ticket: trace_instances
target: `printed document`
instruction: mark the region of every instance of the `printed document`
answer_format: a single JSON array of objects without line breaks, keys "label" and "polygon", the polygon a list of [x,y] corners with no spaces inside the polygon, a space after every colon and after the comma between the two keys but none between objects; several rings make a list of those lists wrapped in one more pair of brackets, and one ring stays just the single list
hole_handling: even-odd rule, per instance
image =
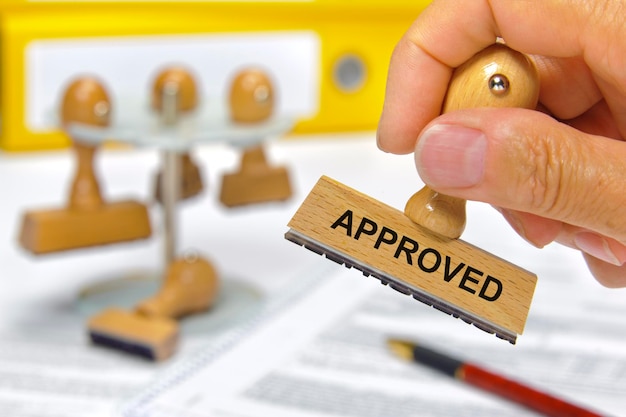
[{"label": "printed document", "polygon": [[607,415],[622,415],[626,405],[626,305],[623,291],[607,290],[580,272],[585,267],[574,262],[567,265],[560,262],[571,259],[571,250],[554,247],[548,268],[555,262],[569,274],[555,280],[540,280],[525,331],[515,346],[382,285],[375,279],[336,265],[314,286],[291,299],[287,305],[260,315],[256,326],[243,329],[245,335],[214,357],[209,350],[194,359],[193,366],[182,368],[129,404],[122,412],[127,417],[159,417],[166,416],[195,417],[274,417],[385,416],[403,417],[486,416],[535,416],[532,412],[419,365],[402,361],[387,351],[386,340],[390,337],[403,337],[438,349]]}]

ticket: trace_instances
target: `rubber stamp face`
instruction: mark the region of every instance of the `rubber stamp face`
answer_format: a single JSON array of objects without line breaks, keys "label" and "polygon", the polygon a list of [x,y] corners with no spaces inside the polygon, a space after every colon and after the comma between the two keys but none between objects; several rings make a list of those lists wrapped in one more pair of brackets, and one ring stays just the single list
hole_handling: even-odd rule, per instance
[{"label": "rubber stamp face", "polygon": [[74,122],[97,126],[106,126],[110,123],[111,108],[111,104],[108,93],[102,84],[97,79],[86,77],[73,81],[66,90],[62,101],[61,118],[63,124]]},{"label": "rubber stamp face", "polygon": [[230,93],[230,111],[232,120],[236,122],[251,123],[260,122],[269,118],[273,112],[274,104],[274,93],[272,83],[268,76],[263,71],[256,69],[248,69],[240,72],[236,75],[232,83]]},{"label": "rubber stamp face", "polygon": [[184,69],[179,67],[172,67],[161,72],[157,77],[153,85],[152,94],[152,108],[158,111],[163,111],[163,94],[171,94],[177,96],[177,110],[183,112],[192,110],[196,108],[198,100],[197,93],[197,88],[195,80],[191,73]]}]

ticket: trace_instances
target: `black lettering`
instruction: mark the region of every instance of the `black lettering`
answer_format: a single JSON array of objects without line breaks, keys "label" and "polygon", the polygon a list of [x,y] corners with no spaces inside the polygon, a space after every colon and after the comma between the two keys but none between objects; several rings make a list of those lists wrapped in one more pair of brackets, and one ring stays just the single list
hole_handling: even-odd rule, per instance
[{"label": "black lettering", "polygon": [[466,269],[463,277],[459,283],[459,288],[461,288],[473,294],[477,293],[476,292],[473,288],[468,287],[465,285],[467,281],[469,281],[477,285],[480,281],[470,275],[471,273],[475,273],[481,276],[484,274],[480,271],[468,265]]},{"label": "black lettering", "polygon": [[464,263],[460,263],[450,274],[450,268],[451,260],[449,256],[446,256],[445,270],[444,275],[444,279],[447,283],[448,282],[453,279],[456,275],[465,265]]},{"label": "black lettering", "polygon": [[[355,240],[358,240],[362,232],[363,233],[367,235],[373,235],[376,233],[377,229],[377,224],[373,221],[365,217],[363,217],[358,227],[354,237]],[[366,229],[367,224],[368,225],[372,227],[370,229]]]},{"label": "black lettering", "polygon": [[[397,233],[391,229],[390,229],[385,226],[384,225],[380,233],[374,246],[377,250],[379,248],[381,243],[392,244],[396,242],[397,240]],[[384,238],[386,234],[391,235],[389,239]]]},{"label": "black lettering", "polygon": [[[441,263],[441,256],[437,250],[430,248],[428,248],[421,252],[418,258],[418,265],[421,270],[428,273],[432,273],[438,269]],[[424,260],[425,256],[430,253],[435,254],[435,260],[434,264],[430,267],[424,266]]]},{"label": "black lettering", "polygon": [[[479,296],[480,297],[488,301],[494,301],[499,298],[502,292],[502,282],[496,278],[492,277],[493,276],[488,275],[480,291]],[[495,293],[491,296],[487,295],[487,289],[491,283],[494,283],[496,287]]]},{"label": "black lettering", "polygon": [[340,226],[345,228],[347,236],[352,236],[352,219],[353,213],[351,210],[347,210],[341,217],[334,222],[331,226],[332,229],[335,229]]},{"label": "black lettering", "polygon": [[[403,236],[394,255],[395,258],[399,258],[401,252],[405,252],[408,264],[413,266],[411,254],[416,253],[419,246],[417,242],[405,236]],[[409,244],[413,247],[409,248],[405,245]]]}]

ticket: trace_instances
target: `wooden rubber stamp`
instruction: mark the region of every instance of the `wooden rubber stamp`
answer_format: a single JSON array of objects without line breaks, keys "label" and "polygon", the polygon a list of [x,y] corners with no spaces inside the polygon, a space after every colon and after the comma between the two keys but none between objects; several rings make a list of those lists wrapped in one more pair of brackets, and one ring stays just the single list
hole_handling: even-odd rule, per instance
[{"label": "wooden rubber stamp", "polygon": [[[19,240],[22,246],[33,253],[39,254],[147,238],[152,233],[147,209],[144,204],[132,200],[116,202],[105,202],[101,194],[99,184],[94,171],[93,162],[96,146],[82,141],[78,138],[71,138],[77,165],[71,188],[67,206],[62,208],[26,212],[23,217]],[[64,127],[73,122],[103,127],[109,124],[111,105],[109,97],[103,86],[94,78],[80,78],[72,83],[67,89],[62,102],[61,117]]]},{"label": "wooden rubber stamp", "polygon": [[[151,107],[160,115],[162,124],[166,126],[176,124],[182,114],[189,113],[197,108],[198,99],[197,86],[195,80],[189,71],[180,67],[172,67],[164,70],[158,74],[153,84],[151,94]],[[199,166],[192,158],[190,152],[182,152],[178,157],[179,176],[178,199],[182,200],[191,198],[201,193],[204,187]],[[158,172],[155,184],[155,198],[158,202],[162,202],[162,172]]]},{"label": "wooden rubber stamp", "polygon": [[[465,225],[465,201],[441,195],[427,188],[423,189],[409,199],[404,213],[326,177],[322,177],[306,198],[289,223],[289,231],[284,236],[289,240],[348,267],[354,267],[399,291],[513,343],[523,331],[536,284],[536,275],[458,239]],[[470,107],[486,106],[535,108],[538,97],[538,77],[535,67],[527,57],[500,44],[496,44],[479,53],[455,71],[451,80],[443,109],[447,111]]]},{"label": "wooden rubber stamp", "polygon": [[166,318],[154,317],[146,317],[134,312],[129,312],[116,308],[109,308],[90,318],[87,324],[88,334],[92,343],[114,349],[119,350],[151,360],[160,361],[167,359],[174,353],[177,347],[179,338],[179,330],[177,322]]},{"label": "wooden rubber stamp", "polygon": [[[268,162],[262,144],[255,145],[242,150],[239,171],[223,175],[220,196],[220,202],[229,207],[272,201],[280,201],[288,199],[292,193],[288,172],[285,167],[273,167]],[[248,69],[240,72],[236,75],[232,83],[229,98],[231,119],[234,123],[245,124],[249,125],[266,121],[271,117],[274,109],[274,89],[270,78],[262,71],[255,69]]]}]

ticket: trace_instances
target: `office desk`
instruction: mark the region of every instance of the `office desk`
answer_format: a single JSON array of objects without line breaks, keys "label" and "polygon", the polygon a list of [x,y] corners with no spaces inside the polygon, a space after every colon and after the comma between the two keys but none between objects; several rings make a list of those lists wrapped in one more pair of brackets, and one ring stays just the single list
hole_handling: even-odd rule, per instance
[{"label": "office desk", "polygon": [[[88,346],[84,327],[85,313],[77,308],[76,295],[84,287],[133,271],[160,270],[159,207],[150,206],[156,236],[147,241],[83,250],[36,258],[24,253],[16,244],[20,213],[24,208],[63,204],[72,168],[70,151],[62,152],[0,155],[0,285],[0,414],[10,416],[102,416],[111,414],[122,400],[136,395],[144,386],[162,377],[162,373],[210,346],[214,332],[194,326],[193,320],[183,324],[183,341],[179,353],[171,361],[161,364],[149,363],[109,350]],[[410,195],[422,185],[414,170],[412,157],[385,154],[376,148],[373,133],[334,136],[313,136],[270,143],[267,149],[269,159],[289,167],[295,194],[289,201],[227,210],[218,203],[217,186],[221,173],[232,170],[237,164],[237,152],[227,146],[215,145],[200,147],[194,155],[205,169],[206,190],[200,197],[181,204],[180,245],[207,253],[226,279],[237,279],[254,286],[269,299],[295,284],[302,275],[325,264],[342,279],[354,280],[354,284],[368,281],[357,272],[338,267],[283,239],[286,224],[320,175],[329,176],[390,205],[401,209]],[[598,391],[576,392],[581,401],[596,401],[606,399],[610,411],[626,406],[624,397],[601,391],[609,380],[615,390],[626,391],[626,322],[623,318],[626,295],[622,290],[605,290],[596,284],[577,253],[553,244],[542,250],[532,248],[514,233],[490,206],[471,202],[468,206],[468,225],[463,239],[536,273],[540,279],[525,332],[514,347],[437,311],[429,314],[427,320],[436,320],[439,333],[452,348],[463,351],[466,346],[492,345],[516,361],[515,349],[556,348],[577,340],[568,340],[568,330],[577,323],[547,320],[541,313],[558,304],[562,311],[575,310],[583,296],[594,297],[587,303],[594,318],[605,318],[612,343],[597,343],[590,337],[579,349],[595,360],[572,362],[569,371],[574,379],[587,366],[597,366],[592,374],[597,381]],[[106,177],[103,193],[110,198],[129,195],[150,201],[152,176],[158,168],[158,154],[152,150],[104,150],[95,165]],[[407,303],[420,313],[428,308],[379,285],[373,290],[399,297],[398,306],[404,308]],[[381,361],[379,366],[390,366],[389,374],[407,371],[394,366],[395,358]],[[457,395],[461,389],[452,380],[436,382]],[[610,357],[618,358],[617,364],[604,361]],[[511,415],[521,415],[512,407]],[[473,348],[468,353],[481,353]]]}]

